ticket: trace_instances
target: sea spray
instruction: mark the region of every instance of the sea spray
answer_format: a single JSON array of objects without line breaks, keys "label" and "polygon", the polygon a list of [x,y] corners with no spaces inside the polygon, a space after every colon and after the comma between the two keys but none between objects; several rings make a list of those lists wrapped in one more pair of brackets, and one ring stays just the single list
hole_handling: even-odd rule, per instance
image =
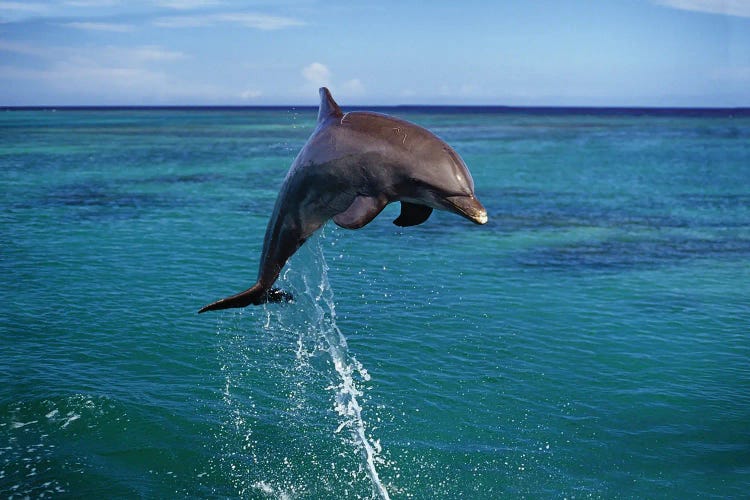
[{"label": "sea spray", "polygon": [[[278,284],[295,295],[295,303],[283,306],[273,305],[257,309],[248,309],[221,315],[218,329],[220,366],[226,382],[222,390],[223,407],[222,456],[215,461],[221,474],[228,477],[234,494],[243,496],[263,494],[278,498],[301,496],[342,496],[389,498],[388,491],[379,478],[377,467],[383,465],[380,443],[367,435],[367,425],[363,415],[363,394],[370,377],[366,369],[349,351],[346,339],[337,324],[333,294],[328,278],[328,268],[323,253],[323,235],[314,237],[290,263]],[[320,436],[327,434],[331,438],[321,442]]]},{"label": "sea spray", "polygon": [[[339,384],[331,388],[336,390],[335,399],[335,409],[343,420],[337,429],[337,433],[347,426],[350,430],[355,444],[361,447],[366,464],[366,469],[376,492],[382,498],[386,499],[390,498],[386,489],[379,477],[376,466],[380,449],[379,442],[370,440],[366,435],[365,422],[362,417],[362,408],[357,398],[363,393],[358,389],[353,375],[356,370],[365,382],[370,380],[369,374],[359,361],[349,353],[346,339],[336,323],[336,315],[332,289],[328,279],[328,267],[323,254],[319,238],[316,243],[321,266],[320,280],[315,297],[315,302],[318,323],[329,347],[329,351],[336,371],[341,379]],[[311,291],[307,279],[305,279],[306,288]]]}]

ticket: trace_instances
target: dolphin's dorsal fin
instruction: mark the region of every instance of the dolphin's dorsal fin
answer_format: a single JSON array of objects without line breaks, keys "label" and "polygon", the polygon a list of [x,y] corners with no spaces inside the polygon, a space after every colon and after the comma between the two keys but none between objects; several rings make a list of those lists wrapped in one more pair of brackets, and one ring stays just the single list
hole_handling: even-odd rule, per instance
[{"label": "dolphin's dorsal fin", "polygon": [[321,122],[332,116],[339,118],[343,116],[343,114],[340,108],[333,98],[327,87],[322,87],[319,89],[320,99],[320,106],[317,121]]}]

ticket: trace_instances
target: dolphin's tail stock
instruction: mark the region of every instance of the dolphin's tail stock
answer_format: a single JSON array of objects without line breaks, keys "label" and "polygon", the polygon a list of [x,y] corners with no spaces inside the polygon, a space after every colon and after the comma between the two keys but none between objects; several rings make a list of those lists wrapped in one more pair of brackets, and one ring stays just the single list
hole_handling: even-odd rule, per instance
[{"label": "dolphin's tail stock", "polygon": [[252,304],[257,305],[266,303],[289,302],[293,301],[293,295],[277,288],[268,289],[257,282],[254,286],[246,290],[235,295],[224,298],[205,306],[198,311],[199,314],[208,311],[232,308],[241,308]]}]

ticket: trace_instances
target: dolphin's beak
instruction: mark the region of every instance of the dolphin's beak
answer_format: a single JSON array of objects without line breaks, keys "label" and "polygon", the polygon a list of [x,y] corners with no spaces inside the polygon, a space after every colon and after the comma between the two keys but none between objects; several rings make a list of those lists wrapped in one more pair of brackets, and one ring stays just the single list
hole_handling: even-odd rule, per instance
[{"label": "dolphin's beak", "polygon": [[488,219],[487,211],[483,206],[472,194],[468,196],[453,196],[444,198],[448,209],[480,225],[487,223]]}]

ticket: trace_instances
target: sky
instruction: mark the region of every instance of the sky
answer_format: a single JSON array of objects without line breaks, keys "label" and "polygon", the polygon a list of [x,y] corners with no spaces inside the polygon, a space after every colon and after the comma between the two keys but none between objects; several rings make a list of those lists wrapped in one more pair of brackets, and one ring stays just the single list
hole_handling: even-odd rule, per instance
[{"label": "sky", "polygon": [[288,0],[266,1],[203,0],[17,0],[0,2],[0,106],[101,105],[317,105],[319,86],[328,86],[341,105],[455,104],[460,105],[565,106],[645,106],[750,107],[750,0],[596,0],[416,1]]}]

